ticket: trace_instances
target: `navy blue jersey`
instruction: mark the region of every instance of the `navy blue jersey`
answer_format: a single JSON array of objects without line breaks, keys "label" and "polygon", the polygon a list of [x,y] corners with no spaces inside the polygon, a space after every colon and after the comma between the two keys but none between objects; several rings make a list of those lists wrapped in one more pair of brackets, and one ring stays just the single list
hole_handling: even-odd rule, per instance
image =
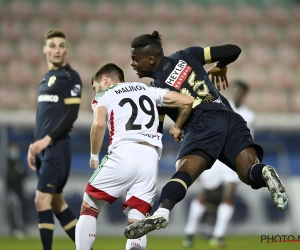
[{"label": "navy blue jersey", "polygon": [[[232,110],[228,101],[219,92],[208,76],[201,62],[203,61],[204,55],[204,49],[200,47],[191,47],[178,51],[168,57],[164,57],[161,61],[158,69],[153,76],[154,80],[150,84],[156,87],[165,88],[185,94],[192,97],[194,100],[193,109],[191,116],[195,113],[200,114],[202,110]],[[178,112],[176,109],[166,108],[159,108],[159,114],[162,115],[167,114],[173,121],[178,117]]]},{"label": "navy blue jersey", "polygon": [[[66,65],[56,70],[52,70],[46,73],[39,86],[38,99],[38,104],[36,118],[35,136],[35,140],[41,139],[52,131],[62,119],[66,112],[66,105],[75,104],[80,104],[81,98],[82,85],[81,80],[77,72],[71,68],[69,64]],[[64,133],[61,137],[66,137],[73,126],[70,126]]]}]

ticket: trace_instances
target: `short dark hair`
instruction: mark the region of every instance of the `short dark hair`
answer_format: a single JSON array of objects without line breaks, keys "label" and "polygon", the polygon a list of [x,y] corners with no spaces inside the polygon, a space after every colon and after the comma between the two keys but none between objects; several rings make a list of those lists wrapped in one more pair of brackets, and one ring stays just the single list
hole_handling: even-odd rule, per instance
[{"label": "short dark hair", "polygon": [[233,83],[233,85],[241,88],[244,92],[245,93],[247,93],[250,89],[249,85],[244,81],[242,80],[234,80]]},{"label": "short dark hair", "polygon": [[52,28],[48,30],[45,32],[44,39],[46,43],[46,40],[51,39],[49,38],[60,37],[66,39],[66,35],[65,34],[62,30],[56,28]]},{"label": "short dark hair", "polygon": [[146,48],[146,51],[148,55],[158,56],[162,56],[163,54],[163,50],[161,40],[161,35],[157,32],[159,31],[153,31],[152,34],[147,34],[141,35],[135,38],[134,39],[131,43],[131,48]]},{"label": "short dark hair", "polygon": [[102,66],[96,71],[91,80],[91,83],[93,86],[93,82],[104,75],[107,75],[109,78],[114,79],[116,78],[122,82],[124,82],[124,73],[122,69],[115,64],[113,63],[108,63]]}]

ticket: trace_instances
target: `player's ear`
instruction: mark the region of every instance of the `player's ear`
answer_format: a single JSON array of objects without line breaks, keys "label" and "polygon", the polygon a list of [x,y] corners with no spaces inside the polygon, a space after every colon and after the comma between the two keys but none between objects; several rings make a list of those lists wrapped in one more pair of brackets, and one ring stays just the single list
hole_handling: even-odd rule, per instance
[{"label": "player's ear", "polygon": [[107,85],[108,81],[108,79],[106,75],[102,75],[101,80],[103,81],[104,85]]},{"label": "player's ear", "polygon": [[43,53],[46,54],[46,45],[44,45],[43,48]]},{"label": "player's ear", "polygon": [[155,64],[156,60],[157,59],[153,56],[149,56],[149,63],[152,64],[150,65]]}]

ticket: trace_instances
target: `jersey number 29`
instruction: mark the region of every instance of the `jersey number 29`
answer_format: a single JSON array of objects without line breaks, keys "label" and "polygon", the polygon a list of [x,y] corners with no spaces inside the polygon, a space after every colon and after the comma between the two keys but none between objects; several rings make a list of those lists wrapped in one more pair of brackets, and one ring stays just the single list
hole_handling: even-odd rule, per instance
[{"label": "jersey number 29", "polygon": [[[128,103],[131,105],[132,111],[131,117],[130,117],[125,126],[126,128],[126,130],[140,130],[142,126],[141,124],[134,124],[135,121],[138,114],[138,107],[134,101],[132,99],[128,98],[124,98],[119,102],[119,106],[123,107],[125,105],[124,104]],[[143,95],[139,97],[139,105],[143,112],[150,116],[151,116],[151,118],[149,122],[145,125],[148,129],[151,128],[155,120],[155,115],[154,104],[153,104],[151,99],[147,96]],[[144,104],[144,100],[148,102],[150,106],[150,110],[147,109]]]}]

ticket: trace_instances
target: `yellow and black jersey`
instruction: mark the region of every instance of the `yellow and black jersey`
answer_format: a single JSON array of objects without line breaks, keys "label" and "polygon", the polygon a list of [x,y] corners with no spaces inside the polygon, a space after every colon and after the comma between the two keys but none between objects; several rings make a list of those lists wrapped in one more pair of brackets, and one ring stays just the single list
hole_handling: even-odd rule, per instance
[{"label": "yellow and black jersey", "polygon": [[[150,84],[155,87],[165,88],[185,94],[192,97],[194,99],[193,110],[232,110],[227,99],[220,94],[215,85],[210,79],[203,66],[208,63],[217,62],[224,66],[233,61],[240,55],[240,49],[234,45],[223,45],[225,46],[208,47],[204,48],[196,46],[187,48],[176,52],[169,56],[162,59],[158,69],[153,76],[154,80]],[[163,117],[166,113],[172,120],[176,119],[178,112],[176,109],[164,108],[159,109],[160,119],[161,123],[163,121]],[[201,111],[196,113],[201,114]]]},{"label": "yellow and black jersey", "polygon": [[38,101],[36,117],[35,140],[40,139],[47,135],[48,135],[54,140],[58,138],[62,138],[67,136],[72,127],[73,123],[76,119],[81,99],[82,83],[78,73],[68,64],[61,67],[56,70],[52,70],[46,73],[39,86],[38,95]]}]

